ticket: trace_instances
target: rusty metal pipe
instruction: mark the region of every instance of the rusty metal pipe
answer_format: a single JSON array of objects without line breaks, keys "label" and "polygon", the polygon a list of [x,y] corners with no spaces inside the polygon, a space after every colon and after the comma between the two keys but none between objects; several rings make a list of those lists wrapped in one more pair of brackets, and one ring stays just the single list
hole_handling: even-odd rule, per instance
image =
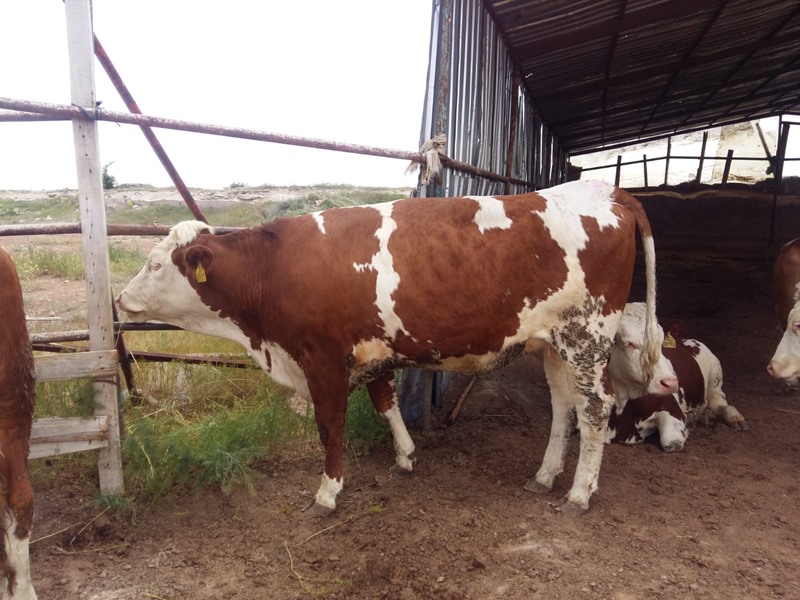
[{"label": "rusty metal pipe", "polygon": [[[190,210],[194,217],[203,222],[208,222],[205,216],[181,178],[160,142],[150,127],[146,125],[140,125],[141,130]],[[94,35],[94,53],[131,113],[140,114],[142,113],[101,44],[96,35]]]}]

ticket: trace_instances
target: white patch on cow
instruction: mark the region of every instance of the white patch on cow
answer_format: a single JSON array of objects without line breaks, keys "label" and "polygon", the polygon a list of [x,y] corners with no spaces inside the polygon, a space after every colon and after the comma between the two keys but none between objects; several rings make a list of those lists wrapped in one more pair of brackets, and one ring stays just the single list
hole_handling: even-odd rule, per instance
[{"label": "white patch on cow", "polygon": [[331,509],[335,509],[336,505],[336,497],[343,487],[342,480],[336,480],[331,478],[325,473],[323,473],[321,483],[315,498],[315,502],[318,504]]},{"label": "white patch on cow", "polygon": [[364,365],[372,362],[384,360],[393,356],[393,351],[385,341],[378,338],[372,338],[372,339],[360,342],[353,347],[352,351],[356,365]]},{"label": "white patch on cow", "polygon": [[157,320],[173,324],[189,330],[230,338],[229,329],[239,330],[232,322],[222,319],[204,303],[188,281],[172,261],[171,254],[176,248],[194,241],[200,229],[210,229],[206,224],[195,221],[181,223],[172,228],[169,235],[152,249],[145,265],[120,294],[118,298],[119,308],[126,313],[130,321],[139,322]]},{"label": "white patch on cow", "polygon": [[381,415],[387,420],[391,429],[396,453],[396,463],[399,468],[409,472],[413,470],[413,460],[411,456],[416,448],[404,423],[395,397],[392,407]]},{"label": "white patch on cow", "polygon": [[371,263],[369,263],[359,264],[354,262],[353,265],[354,269],[358,272],[364,272],[372,269],[372,267]]},{"label": "white patch on cow", "polygon": [[6,513],[3,520],[6,549],[8,563],[16,573],[15,579],[16,583],[13,596],[8,594],[7,585],[7,580],[4,580],[2,597],[17,600],[36,600],[37,596],[31,581],[29,554],[29,536],[21,539],[15,535],[16,521],[11,513]]},{"label": "white patch on cow", "polygon": [[659,438],[662,448],[666,452],[679,451],[683,449],[686,440],[688,436],[688,432],[685,421],[676,418],[667,411],[660,411],[654,414],[656,421],[659,434]]},{"label": "white patch on cow", "polygon": [[791,384],[796,383],[800,377],[800,301],[794,305],[788,316],[786,328],[769,364],[769,371],[772,376],[786,381]]},{"label": "white patch on cow", "polygon": [[475,215],[474,220],[478,227],[480,232],[483,233],[490,229],[509,229],[512,225],[512,221],[506,215],[503,202],[494,197],[486,197],[470,196],[469,199],[473,200],[479,204],[479,209]]},{"label": "white patch on cow", "polygon": [[211,233],[215,232],[214,228],[205,223],[198,221],[183,221],[172,227],[168,235],[159,245],[165,245],[173,249],[177,247],[183,246],[193,242],[201,231],[207,230]]},{"label": "white patch on cow", "polygon": [[326,234],[324,219],[322,212],[318,211],[310,214],[317,225],[319,229],[322,234]]},{"label": "white patch on cow", "polygon": [[379,241],[379,250],[372,258],[370,266],[377,273],[376,284],[376,304],[380,317],[383,322],[385,334],[389,339],[394,339],[399,331],[409,335],[400,318],[395,311],[394,301],[392,297],[400,282],[400,277],[394,268],[393,257],[390,252],[388,246],[392,234],[397,228],[397,222],[391,217],[394,203],[392,202],[371,206],[382,215],[382,224],[375,234]]},{"label": "white patch on cow", "polygon": [[[282,348],[278,345],[270,342],[263,342],[260,351],[254,351],[244,344],[248,349],[251,356],[259,365],[275,382],[295,390],[297,394],[306,399],[311,398],[306,377],[300,365]],[[267,358],[267,352],[269,356],[269,362]]]}]

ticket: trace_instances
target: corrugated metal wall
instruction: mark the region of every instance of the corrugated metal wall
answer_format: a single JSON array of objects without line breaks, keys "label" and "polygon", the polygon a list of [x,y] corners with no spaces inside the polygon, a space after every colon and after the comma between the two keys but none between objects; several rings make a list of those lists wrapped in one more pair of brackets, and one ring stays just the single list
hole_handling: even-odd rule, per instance
[{"label": "corrugated metal wall", "polygon": [[[503,40],[480,0],[433,0],[431,51],[421,142],[443,132],[447,137],[446,155],[451,158],[495,173],[530,182],[530,188],[520,185],[511,185],[509,191],[514,194],[561,183],[566,178],[566,157],[543,123],[523,87],[514,83],[514,65]],[[507,184],[447,168],[443,174],[442,188],[434,191],[435,195],[448,196],[496,194],[505,193]],[[507,174],[507,159],[514,103],[518,111],[514,136],[513,169]]]}]

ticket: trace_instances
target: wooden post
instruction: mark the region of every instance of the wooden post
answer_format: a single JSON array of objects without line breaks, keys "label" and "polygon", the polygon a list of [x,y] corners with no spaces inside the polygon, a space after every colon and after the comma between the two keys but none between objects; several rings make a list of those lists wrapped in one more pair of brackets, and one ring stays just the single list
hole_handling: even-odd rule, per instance
[{"label": "wooden post", "polygon": [[621,173],[621,166],[622,156],[618,154],[616,166],[615,181],[615,186],[619,187],[620,183]]},{"label": "wooden post", "polygon": [[[99,149],[97,122],[92,119],[95,107],[94,50],[90,0],[65,0],[67,36],[70,64],[71,103],[83,109],[83,117],[73,119],[73,130],[86,281],[90,351],[114,351],[114,340],[108,247],[106,233],[106,218],[102,184],[102,170]],[[122,472],[118,403],[118,375],[117,371],[112,378],[95,379],[94,386],[96,408],[95,415],[108,417],[108,447],[98,450],[99,483],[102,494],[120,494],[124,491]]]},{"label": "wooden post", "polygon": [[[509,178],[513,177],[513,166],[516,144],[516,140],[519,106],[519,92],[521,85],[522,78],[520,74],[515,71],[513,76],[513,80],[511,94],[511,100],[508,141],[506,155],[505,176]],[[504,194],[511,194],[511,182],[506,180],[504,188]]]},{"label": "wooden post", "polygon": [[731,165],[734,152],[733,148],[728,149],[724,168],[722,178],[722,186],[726,186],[728,179]]},{"label": "wooden post", "polygon": [[777,210],[777,201],[782,183],[782,173],[790,129],[792,123],[783,122],[782,114],[779,119],[779,135],[774,167],[773,174],[774,179],[773,194],[773,198],[768,239],[768,246],[772,246],[775,236],[775,229]]},{"label": "wooden post", "polygon": [[648,185],[648,176],[647,157],[645,153],[643,156],[643,160],[644,182],[644,187],[645,191],[647,191],[649,186]]},{"label": "wooden post", "polygon": [[667,186],[668,184],[668,180],[669,166],[671,154],[671,137],[668,137],[667,142],[667,150],[665,164],[664,185]]},{"label": "wooden post", "polygon": [[695,182],[699,184],[701,180],[702,173],[707,142],[708,133],[706,130],[703,134],[699,164],[696,176]]}]

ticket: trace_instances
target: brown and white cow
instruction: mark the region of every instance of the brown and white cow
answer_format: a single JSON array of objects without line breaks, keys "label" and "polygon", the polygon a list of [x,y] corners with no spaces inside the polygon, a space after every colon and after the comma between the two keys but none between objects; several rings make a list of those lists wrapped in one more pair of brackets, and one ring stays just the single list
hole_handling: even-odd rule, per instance
[{"label": "brown and white cow", "polygon": [[[202,222],[181,222],[152,250],[144,267],[116,299],[120,308],[133,321],[160,320],[189,330],[237,340],[272,378],[311,399],[327,460],[311,515],[330,514],[343,484],[343,433],[348,392],[365,383],[375,407],[392,426],[399,468],[412,471],[414,444],[401,419],[392,382],[395,368],[412,367],[453,371],[483,371],[508,363],[525,352],[542,352],[554,410],[551,434],[541,468],[525,488],[535,492],[549,491],[565,463],[570,409],[577,409],[581,449],[572,488],[562,502],[565,511],[584,512],[597,485],[608,419],[614,400],[606,368],[614,336],[629,293],[635,256],[635,230],[639,226],[645,251],[648,323],[644,371],[649,379],[659,354],[655,313],[655,253],[650,227],[640,203],[628,193],[601,182],[573,182],[535,193],[500,197],[412,198],[376,205],[334,209],[270,222],[254,228],[219,235]],[[657,378],[650,391],[660,390]]]},{"label": "brown and white cow", "polygon": [[768,372],[774,377],[781,379],[794,386],[800,375],[800,237],[784,245],[777,255],[773,271],[773,290],[777,319],[783,335],[775,352],[767,367]]},{"label": "brown and white cow", "polygon": [[[617,334],[609,365],[617,399],[609,420],[608,441],[629,444],[639,443],[652,434],[658,433],[662,448],[667,452],[682,450],[688,435],[688,427],[701,420],[717,419],[738,430],[747,430],[746,422],[738,410],[728,404],[722,388],[723,378],[720,361],[703,343],[683,336],[684,327],[677,322],[667,327],[668,334],[662,348],[663,356],[677,375],[678,386],[674,393],[636,395],[635,389],[642,389],[643,377],[638,367],[641,350],[642,331],[645,323],[645,306],[640,303],[631,303],[626,306]],[[659,324],[660,340],[666,338]]]},{"label": "brown and white cow", "polygon": [[37,598],[30,577],[29,555],[29,542],[32,524],[34,495],[27,475],[27,465],[34,407],[34,394],[35,386],[33,354],[27,331],[21,289],[16,270],[10,257],[0,248],[0,304],[4,311],[0,333],[0,513],[4,529],[4,542],[0,548],[0,575],[3,579],[3,599],[28,600]]}]

